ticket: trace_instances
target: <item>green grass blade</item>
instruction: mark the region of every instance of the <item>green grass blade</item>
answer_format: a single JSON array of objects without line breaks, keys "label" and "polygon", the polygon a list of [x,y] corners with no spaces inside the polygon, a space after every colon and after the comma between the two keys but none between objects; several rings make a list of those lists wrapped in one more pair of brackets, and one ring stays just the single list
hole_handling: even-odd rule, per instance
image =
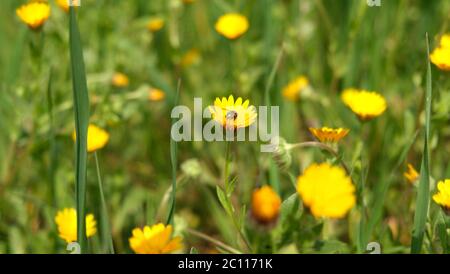
[{"label": "green grass blade", "polygon": [[[170,155],[171,159],[172,175],[172,182],[171,203],[170,208],[167,219],[166,223],[169,224],[173,224],[173,219],[175,207],[176,197],[176,188],[177,182],[176,184],[177,178],[177,158],[178,160],[177,153],[178,155],[177,149],[178,151],[177,143],[171,137],[170,142]],[[178,103],[179,98],[180,94],[181,80],[178,81],[176,96],[174,101],[174,105],[175,107]]]},{"label": "green grass blade", "polygon": [[414,225],[412,233],[411,253],[420,253],[422,248],[423,239],[429,206],[430,192],[429,188],[430,186],[429,147],[428,141],[429,142],[431,115],[432,89],[432,84],[431,67],[429,59],[429,48],[428,33],[426,37],[427,41],[427,70],[425,110],[426,111],[425,124],[425,132],[424,147],[420,172],[420,176],[416,202],[416,209],[414,219]]},{"label": "green grass blade", "polygon": [[69,25],[70,35],[70,50],[72,73],[75,122],[76,138],[75,146],[76,148],[76,172],[75,176],[76,190],[77,228],[77,240],[80,245],[82,252],[86,250],[85,245],[86,241],[85,206],[86,189],[87,141],[87,131],[89,119],[89,102],[84,62],[81,41],[74,8],[70,6],[70,21]]},{"label": "green grass blade", "polygon": [[49,130],[48,134],[49,140],[49,159],[50,157],[48,173],[49,181],[50,197],[53,207],[58,208],[56,196],[56,192],[55,175],[57,163],[57,153],[55,133],[54,127],[53,106],[53,96],[52,87],[53,71],[50,67],[49,74],[47,90],[47,108],[49,119]]}]

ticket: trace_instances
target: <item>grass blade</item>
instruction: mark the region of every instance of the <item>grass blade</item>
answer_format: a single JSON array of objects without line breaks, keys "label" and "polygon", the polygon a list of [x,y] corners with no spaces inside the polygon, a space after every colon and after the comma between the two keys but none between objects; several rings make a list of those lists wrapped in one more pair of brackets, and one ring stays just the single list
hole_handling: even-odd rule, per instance
[{"label": "grass blade", "polygon": [[76,140],[75,144],[76,150],[76,172],[75,176],[76,190],[77,228],[77,240],[80,245],[82,253],[85,249],[86,238],[85,209],[86,186],[87,144],[87,133],[89,117],[89,102],[84,62],[82,49],[82,45],[74,8],[70,6],[70,21],[69,25],[70,35],[70,52],[72,72],[74,108],[75,120]]},{"label": "grass blade", "polygon": [[431,67],[429,59],[429,45],[428,34],[426,35],[427,45],[427,70],[425,110],[426,111],[425,124],[425,132],[424,147],[420,172],[419,185],[417,195],[415,216],[414,217],[414,225],[412,233],[411,253],[420,253],[422,248],[423,239],[429,206],[430,192],[429,188],[430,184],[429,149],[429,144],[428,144],[430,132],[431,114],[432,90],[432,86]]}]

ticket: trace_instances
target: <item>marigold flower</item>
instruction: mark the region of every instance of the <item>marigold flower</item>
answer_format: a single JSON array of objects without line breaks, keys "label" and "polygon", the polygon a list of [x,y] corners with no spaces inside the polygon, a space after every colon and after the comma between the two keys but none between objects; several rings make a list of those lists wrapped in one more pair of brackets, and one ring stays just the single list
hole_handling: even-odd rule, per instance
[{"label": "marigold flower", "polygon": [[120,88],[127,87],[129,84],[129,80],[128,76],[122,73],[115,73],[112,78],[112,85],[115,87]]},{"label": "marigold flower", "polygon": [[[87,146],[88,153],[89,152],[93,152],[104,147],[108,142],[110,137],[108,132],[99,127],[96,126],[92,124],[91,123],[88,127]],[[72,136],[75,142],[76,139],[76,132],[74,131],[72,135]]]},{"label": "marigold flower", "polygon": [[164,27],[165,23],[164,19],[159,17],[154,18],[150,19],[147,25],[147,29],[152,32],[156,32],[160,30]]},{"label": "marigold flower", "polygon": [[252,210],[251,212],[253,217],[259,222],[265,224],[271,223],[276,220],[279,214],[280,209],[281,205],[281,200],[277,193],[269,186],[264,186],[255,190],[252,195]]},{"label": "marigold flower", "polygon": [[50,6],[46,3],[42,2],[32,2],[23,5],[17,9],[16,8],[16,13],[19,18],[32,29],[37,29],[43,25],[46,22],[50,15],[51,10]]},{"label": "marigold flower", "polygon": [[282,95],[287,99],[291,101],[297,101],[300,97],[300,95],[301,91],[309,85],[309,79],[304,76],[299,76],[292,81],[285,87],[284,87],[282,91]]},{"label": "marigold flower", "polygon": [[221,16],[217,21],[214,27],[218,33],[231,40],[237,39],[247,32],[249,25],[248,19],[244,16],[240,14],[236,13],[229,13]]},{"label": "marigold flower", "polygon": [[342,128],[338,128],[336,129],[327,127],[324,127],[320,128],[309,128],[310,132],[321,142],[326,143],[335,143],[342,139],[343,138],[349,133],[349,129]]},{"label": "marigold flower", "polygon": [[164,254],[171,253],[178,250],[182,249],[182,238],[178,236],[171,239],[172,230],[172,226],[170,225],[165,226],[164,224],[161,223],[151,226],[146,226],[142,229],[136,227],[132,232],[132,237],[129,238],[129,243],[131,248],[135,253],[140,254]]},{"label": "marigold flower", "polygon": [[153,101],[160,101],[164,99],[165,98],[165,94],[162,90],[154,88],[150,88],[148,92],[148,100]]},{"label": "marigold flower", "polygon": [[341,97],[342,101],[362,120],[369,120],[378,116],[384,113],[387,107],[386,99],[381,95],[375,92],[365,90],[347,89],[343,91]]},{"label": "marigold flower", "polygon": [[438,193],[437,192],[434,196],[433,194],[433,200],[444,209],[447,213],[450,212],[450,179],[445,179],[445,181],[439,181],[437,185]]},{"label": "marigold flower", "polygon": [[442,36],[440,42],[440,46],[433,50],[433,51],[430,55],[430,59],[432,63],[436,65],[439,69],[447,71],[450,71],[450,34],[449,34]]},{"label": "marigold flower", "polygon": [[419,173],[417,171],[412,165],[408,163],[407,166],[407,171],[403,174],[404,176],[407,180],[409,182],[412,184],[416,182],[419,177]]},{"label": "marigold flower", "polygon": [[[73,208],[65,208],[62,210],[57,212],[57,214],[55,217],[55,223],[57,224],[58,228],[59,237],[69,243],[77,241],[77,211]],[[96,221],[93,214],[88,214],[86,217],[86,236],[90,237],[96,234],[97,230],[96,225]]]},{"label": "marigold flower", "polygon": [[209,107],[209,111],[211,112],[213,120],[217,121],[219,123],[225,128],[231,130],[248,127],[256,121],[257,115],[255,107],[253,105],[249,106],[249,100],[244,101],[240,96],[235,102],[233,95],[230,95],[228,99],[224,96],[221,101],[220,98],[216,98],[214,105]]},{"label": "marigold flower", "polygon": [[298,177],[297,186],[297,190],[302,199],[304,204],[308,207],[313,215],[317,218],[323,217],[334,218],[343,218],[347,213],[355,204],[356,200],[355,193],[355,188],[350,178],[346,174],[345,170],[337,166],[332,166],[326,162],[321,164],[313,164],[306,169],[302,175]]}]

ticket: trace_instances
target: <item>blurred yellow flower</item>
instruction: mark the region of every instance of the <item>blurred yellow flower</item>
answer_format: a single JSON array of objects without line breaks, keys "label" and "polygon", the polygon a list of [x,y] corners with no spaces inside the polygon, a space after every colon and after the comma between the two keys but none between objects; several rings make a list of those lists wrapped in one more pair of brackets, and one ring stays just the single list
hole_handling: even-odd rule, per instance
[{"label": "blurred yellow flower", "polygon": [[378,116],[384,113],[387,107],[386,99],[381,95],[375,92],[365,90],[347,89],[342,92],[341,98],[345,105],[346,105],[362,120],[369,120]]},{"label": "blurred yellow flower", "polygon": [[150,88],[148,92],[148,100],[153,101],[160,101],[164,99],[165,98],[165,94],[162,90],[154,88]]},{"label": "blurred yellow flower", "polygon": [[439,69],[447,71],[450,71],[450,34],[447,34],[442,36],[440,42],[440,46],[433,50],[433,51],[430,55],[430,59],[432,63],[436,65]]},{"label": "blurred yellow flower", "polygon": [[146,226],[142,229],[136,227],[132,232],[132,237],[129,238],[129,243],[131,248],[135,253],[140,254],[164,254],[171,253],[175,251],[179,250],[183,247],[181,242],[183,238],[176,236],[178,237],[171,238],[172,230],[172,226],[170,225],[165,226],[164,224],[160,223],[149,227],[151,226]]},{"label": "blurred yellow flower", "polygon": [[445,181],[439,181],[437,185],[438,190],[438,194],[433,195],[433,200],[439,205],[447,212],[450,212],[450,179],[446,179]]},{"label": "blurred yellow flower", "polygon": [[300,95],[301,91],[309,85],[309,81],[307,77],[303,76],[299,76],[292,81],[285,87],[284,87],[282,91],[282,95],[287,99],[291,101],[297,101],[300,97]]},{"label": "blurred yellow flower", "polygon": [[245,100],[244,103],[240,96],[235,102],[233,95],[230,95],[228,99],[224,96],[221,101],[220,98],[216,98],[213,106],[209,106],[209,109],[212,115],[213,120],[217,121],[219,123],[225,128],[231,130],[248,127],[256,121],[257,115],[255,107],[252,105],[249,106],[249,100]]},{"label": "blurred yellow flower", "polygon": [[[108,142],[110,137],[108,132],[99,127],[96,126],[92,124],[91,123],[88,127],[87,146],[88,153],[89,152],[93,152],[104,147]],[[72,135],[72,136],[75,142],[76,139],[76,132],[74,131]]]},{"label": "blurred yellow flower", "polygon": [[[68,243],[77,241],[77,211],[73,208],[65,208],[57,213],[55,220],[56,225],[57,223],[59,236]],[[97,231],[96,225],[96,221],[93,214],[88,214],[86,217],[86,236],[89,237],[93,236]]]},{"label": "blurred yellow flower", "polygon": [[150,19],[147,25],[147,29],[152,32],[156,32],[160,30],[164,27],[165,23],[164,19],[159,17],[154,18]]},{"label": "blurred yellow flower", "polygon": [[416,182],[419,177],[419,173],[417,171],[412,165],[408,163],[407,166],[407,171],[403,174],[405,178],[406,178],[408,182],[412,183],[412,184]]},{"label": "blurred yellow flower", "polygon": [[[66,12],[68,12],[69,11],[69,7],[68,2],[70,0],[56,0],[57,5]],[[73,6],[77,7],[78,5],[79,7],[78,1],[80,0],[71,0],[73,4]]]},{"label": "blurred yellow flower", "polygon": [[297,190],[306,206],[310,209],[311,213],[317,218],[323,217],[334,218],[343,218],[347,213],[355,204],[356,200],[355,193],[355,188],[350,178],[346,174],[345,170],[337,166],[332,166],[326,162],[321,164],[313,164],[306,169],[302,175],[298,177],[297,186]]},{"label": "blurred yellow flower", "polygon": [[122,73],[115,73],[112,78],[112,85],[115,87],[121,88],[126,87],[129,85],[129,80],[128,76]]},{"label": "blurred yellow flower", "polygon": [[191,49],[183,55],[180,61],[181,68],[182,67],[187,67],[192,65],[198,62],[200,58],[200,52],[196,49]]},{"label": "blurred yellow flower", "polygon": [[251,210],[252,215],[257,221],[261,223],[266,224],[270,223],[276,220],[278,217],[281,205],[281,200],[277,193],[269,186],[264,186],[255,190],[252,195],[252,206]]},{"label": "blurred yellow flower", "polygon": [[335,143],[342,139],[343,138],[349,133],[349,129],[342,128],[338,128],[336,129],[327,127],[324,127],[320,128],[309,128],[310,132],[321,142],[326,143]]},{"label": "blurred yellow flower", "polygon": [[215,27],[217,32],[227,38],[232,40],[236,39],[240,37],[248,31],[249,25],[248,19],[244,16],[240,14],[234,13],[229,13],[221,16],[217,21]]},{"label": "blurred yellow flower", "polygon": [[46,22],[50,15],[51,10],[49,4],[42,2],[32,2],[23,5],[17,9],[16,8],[16,13],[19,18],[32,29],[37,29],[43,25]]}]

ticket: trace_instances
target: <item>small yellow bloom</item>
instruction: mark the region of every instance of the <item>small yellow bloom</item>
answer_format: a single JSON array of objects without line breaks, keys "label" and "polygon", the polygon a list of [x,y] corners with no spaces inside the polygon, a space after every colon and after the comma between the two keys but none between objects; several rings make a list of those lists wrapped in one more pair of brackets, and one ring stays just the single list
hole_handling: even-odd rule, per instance
[{"label": "small yellow bloom", "polygon": [[342,139],[343,138],[349,133],[349,129],[342,128],[338,128],[336,129],[327,127],[324,127],[320,128],[309,128],[310,132],[321,142],[326,143],[335,143]]},{"label": "small yellow bloom", "polygon": [[[73,208],[66,208],[57,212],[55,219],[56,225],[57,223],[59,236],[68,243],[77,241],[77,211]],[[93,214],[88,214],[86,217],[86,236],[89,237],[93,236],[97,231],[96,225],[96,221]]]},{"label": "small yellow bloom", "polygon": [[234,13],[229,13],[221,16],[217,21],[215,27],[217,32],[227,38],[232,40],[236,39],[240,37],[248,31],[249,25],[248,19],[244,16],[240,14]]},{"label": "small yellow bloom", "polygon": [[156,32],[160,30],[164,27],[165,23],[164,19],[159,17],[154,18],[150,19],[147,25],[147,29],[152,32]]},{"label": "small yellow bloom", "polygon": [[257,221],[261,223],[266,224],[270,223],[276,220],[279,214],[280,209],[281,205],[281,200],[277,193],[269,186],[263,186],[253,192],[252,197],[252,215]]},{"label": "small yellow bloom", "polygon": [[162,90],[154,88],[150,88],[148,92],[148,100],[153,101],[160,101],[164,99],[165,98],[165,94]]},{"label": "small yellow bloom", "polygon": [[310,209],[311,213],[317,218],[323,217],[334,218],[343,218],[347,213],[355,204],[356,200],[355,194],[355,188],[350,178],[346,174],[345,170],[337,166],[332,166],[326,162],[321,164],[313,164],[306,169],[302,175],[298,177],[297,186],[297,190],[306,206]]},{"label": "small yellow bloom", "polygon": [[213,119],[222,125],[225,129],[232,130],[248,127],[256,121],[257,115],[255,107],[253,105],[249,106],[249,100],[245,100],[244,103],[241,97],[240,97],[235,101],[233,96],[231,94],[228,99],[224,96],[221,101],[220,98],[216,98],[214,105],[209,107]]},{"label": "small yellow bloom", "polygon": [[164,254],[171,253],[178,250],[182,249],[182,238],[177,236],[178,237],[171,238],[172,230],[172,226],[170,225],[165,226],[164,224],[160,223],[149,227],[151,226],[146,226],[142,229],[136,227],[132,232],[132,237],[129,238],[129,243],[131,248],[135,253],[140,254]]},{"label": "small yellow bloom", "polygon": [[416,182],[419,177],[419,173],[417,171],[411,164],[407,164],[408,169],[405,173],[404,171],[404,176],[408,181],[408,182],[412,183],[412,184]]},{"label": "small yellow bloom", "polygon": [[[70,11],[69,10],[69,6],[68,1],[70,0],[56,0],[57,5],[66,12]],[[78,0],[71,0],[73,4],[74,8],[75,7],[79,6]]]},{"label": "small yellow bloom", "polygon": [[346,105],[363,121],[372,119],[384,113],[387,107],[386,99],[381,95],[375,92],[365,90],[347,89],[342,92],[341,98],[345,105]]},{"label": "small yellow bloom", "polygon": [[19,18],[32,29],[37,29],[43,25],[46,22],[50,15],[50,11],[51,11],[50,7],[47,3],[39,2],[30,2],[30,3],[23,5],[17,9],[16,8],[16,13]]},{"label": "small yellow bloom", "polygon": [[191,49],[183,55],[180,61],[180,66],[183,67],[187,67],[192,65],[198,62],[200,58],[200,52],[196,49]]},{"label": "small yellow bloom", "polygon": [[[108,132],[92,124],[91,123],[88,127],[87,145],[88,147],[87,148],[88,152],[93,152],[104,147],[108,142],[110,137]],[[74,131],[72,135],[72,136],[75,142],[76,139],[76,132]]]},{"label": "small yellow bloom", "polygon": [[439,205],[447,212],[450,212],[450,179],[445,179],[445,181],[439,181],[437,185],[438,190],[438,194],[433,195],[433,200]]},{"label": "small yellow bloom", "polygon": [[115,87],[120,88],[127,87],[129,84],[129,80],[128,76],[122,73],[115,73],[112,78],[112,85]]},{"label": "small yellow bloom", "polygon": [[283,88],[282,95],[287,99],[291,101],[297,101],[300,97],[300,95],[301,91],[309,85],[309,79],[304,76],[299,76],[292,81],[285,87]]},{"label": "small yellow bloom", "polygon": [[432,63],[436,65],[439,69],[447,71],[450,71],[450,34],[449,34],[442,36],[440,42],[440,46],[435,49],[434,50],[430,55],[430,59]]}]

